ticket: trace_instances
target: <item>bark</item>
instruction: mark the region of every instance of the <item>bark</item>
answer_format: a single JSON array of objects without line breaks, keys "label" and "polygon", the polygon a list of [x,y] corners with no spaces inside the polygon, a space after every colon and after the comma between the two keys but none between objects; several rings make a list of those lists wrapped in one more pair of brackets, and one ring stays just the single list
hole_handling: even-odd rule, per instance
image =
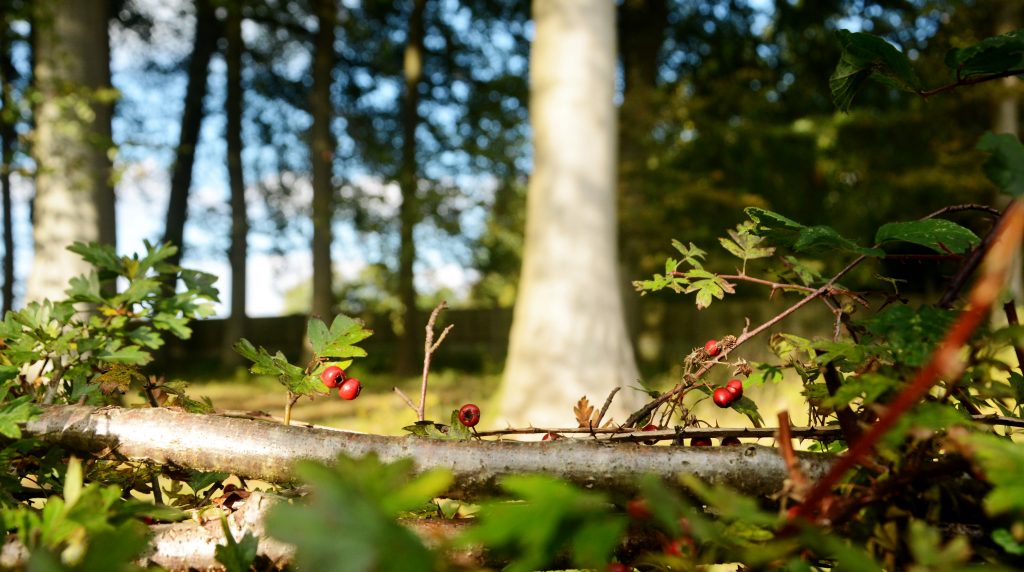
[{"label": "bark", "polygon": [[333,197],[332,168],[335,151],[335,145],[331,130],[333,115],[331,100],[332,73],[336,57],[334,48],[337,13],[337,2],[333,0],[318,0],[315,4],[319,23],[314,42],[313,67],[313,85],[310,97],[310,106],[313,122],[311,129],[311,151],[313,198],[312,203],[313,238],[311,243],[313,271],[312,313],[330,323],[334,305],[332,283],[333,274],[331,258],[332,232],[331,223],[334,206]]},{"label": "bark", "polygon": [[[9,112],[0,120],[0,184],[0,195],[2,195],[3,223],[3,245],[4,253],[3,270],[2,305],[0,315],[4,315],[13,308],[14,260],[13,223],[12,213],[11,178],[17,136],[15,129],[16,114]],[[13,61],[11,31],[5,23],[0,29],[0,80],[2,80],[2,97],[4,110],[12,110],[16,104],[14,99],[13,84],[18,74]]]},{"label": "bark", "polygon": [[414,239],[414,229],[419,220],[418,177],[416,131],[420,122],[419,111],[419,86],[422,79],[424,51],[424,15],[426,0],[415,0],[410,15],[404,57],[404,66],[405,89],[402,102],[402,153],[399,177],[402,199],[399,212],[400,224],[400,242],[398,276],[399,297],[402,307],[402,332],[397,345],[396,374],[405,375],[415,373],[419,340],[417,333],[420,329],[416,308],[416,292],[413,273],[416,254]]},{"label": "bark", "polygon": [[226,27],[227,49],[226,53],[227,73],[227,91],[225,103],[227,158],[230,192],[231,222],[231,235],[229,257],[231,273],[231,291],[230,316],[226,319],[221,361],[224,366],[237,366],[241,358],[233,349],[233,345],[245,335],[246,305],[246,268],[248,223],[246,210],[245,187],[242,159],[242,106],[243,92],[241,74],[243,43],[241,28],[242,18],[240,0],[229,2]]},{"label": "bark", "polygon": [[187,218],[188,198],[192,180],[195,151],[198,144],[201,124],[204,114],[204,103],[208,86],[208,69],[220,32],[214,10],[210,0],[195,0],[196,23],[192,54],[188,66],[188,77],[179,137],[170,183],[170,193],[163,240],[178,246],[178,253],[169,259],[170,264],[179,264],[184,251],[183,234]]},{"label": "bark", "polygon": [[629,387],[637,385],[638,373],[625,325],[617,260],[616,179],[616,112],[613,101],[616,63],[614,3],[573,0],[554,2],[535,0],[533,7],[536,33],[531,55],[531,123],[534,135],[534,171],[529,182],[523,263],[503,383],[502,412],[510,423],[563,426],[575,423],[571,406],[583,395],[598,403],[615,387],[625,388],[616,397],[609,414],[620,421],[642,404],[646,395]]},{"label": "bark", "polygon": [[[786,465],[775,449],[754,445],[720,448],[634,445],[569,439],[541,442],[485,441],[445,441],[422,438],[380,436],[214,415],[200,415],[159,408],[134,409],[66,406],[50,408],[25,425],[25,434],[74,451],[192,468],[205,471],[220,471],[271,482],[289,482],[293,463],[300,459],[331,460],[341,454],[357,457],[374,454],[386,462],[411,457],[420,471],[440,467],[452,470],[456,481],[446,495],[452,498],[474,498],[498,493],[497,481],[510,474],[545,473],[584,486],[630,495],[635,494],[637,477],[649,473],[663,475],[672,483],[675,475],[686,472],[709,482],[725,484],[749,495],[768,496],[780,490],[787,475]],[[831,465],[831,455],[799,453],[801,467],[808,479],[815,480]]]},{"label": "bark", "polygon": [[76,241],[94,241],[115,245],[114,191],[111,181],[111,132],[112,90],[110,81],[108,27],[110,2],[106,0],[82,0],[67,2],[48,1],[34,3],[34,77],[40,98],[35,113],[36,127],[32,154],[37,167],[33,222],[34,260],[26,287],[26,299],[63,298],[69,279],[90,270],[90,265],[65,248]]}]

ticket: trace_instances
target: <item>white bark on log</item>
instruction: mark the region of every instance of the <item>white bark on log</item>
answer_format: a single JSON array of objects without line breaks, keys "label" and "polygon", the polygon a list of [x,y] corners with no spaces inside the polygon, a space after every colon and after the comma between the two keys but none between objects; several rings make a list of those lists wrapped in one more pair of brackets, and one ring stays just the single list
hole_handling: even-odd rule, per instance
[{"label": "white bark on log", "polygon": [[[634,495],[638,476],[652,472],[668,479],[685,472],[709,482],[724,484],[749,495],[766,496],[779,491],[788,475],[783,459],[775,449],[754,445],[734,447],[658,447],[567,439],[544,442],[483,441],[463,442],[360,434],[322,428],[290,426],[269,422],[212,415],[191,414],[162,408],[129,409],[64,406],[51,408],[25,426],[26,434],[74,450],[211,471],[220,471],[271,482],[290,481],[292,465],[300,459],[331,460],[341,454],[358,457],[373,453],[386,462],[411,457],[420,471],[443,466],[455,472],[455,483],[446,495],[452,498],[470,498],[499,492],[497,485],[502,476],[520,473],[545,473],[583,486]],[[804,474],[813,481],[823,474],[833,459],[830,455],[798,453]]]}]

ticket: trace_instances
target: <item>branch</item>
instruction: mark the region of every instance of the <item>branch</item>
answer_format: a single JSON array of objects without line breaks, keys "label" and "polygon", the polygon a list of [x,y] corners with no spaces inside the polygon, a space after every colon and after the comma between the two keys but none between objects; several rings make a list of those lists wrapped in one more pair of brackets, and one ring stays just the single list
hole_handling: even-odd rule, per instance
[{"label": "branch", "polygon": [[[25,434],[71,450],[132,460],[182,466],[205,471],[220,471],[271,482],[291,481],[291,466],[302,457],[329,461],[342,454],[359,457],[374,453],[385,462],[411,457],[420,471],[441,467],[453,471],[456,481],[447,494],[450,498],[468,498],[498,493],[497,481],[510,474],[543,473],[591,488],[635,494],[637,476],[649,473],[663,475],[672,485],[678,473],[685,472],[709,482],[724,483],[748,495],[767,496],[779,490],[788,474],[784,462],[774,449],[755,445],[722,448],[635,446],[569,439],[533,443],[502,441],[443,441],[409,436],[399,437],[359,434],[327,429],[280,425],[272,422],[186,413],[164,408],[129,409],[113,407],[98,409],[80,406],[52,407],[24,425]],[[833,457],[829,455],[801,453],[801,469],[812,479],[824,474]]]},{"label": "branch", "polygon": [[963,79],[958,78],[955,82],[936,88],[929,90],[919,90],[917,94],[925,100],[935,95],[954,90],[959,87],[971,85],[1013,76],[1024,75],[1024,70],[1017,70],[1009,70],[994,74],[982,76],[976,76]]}]

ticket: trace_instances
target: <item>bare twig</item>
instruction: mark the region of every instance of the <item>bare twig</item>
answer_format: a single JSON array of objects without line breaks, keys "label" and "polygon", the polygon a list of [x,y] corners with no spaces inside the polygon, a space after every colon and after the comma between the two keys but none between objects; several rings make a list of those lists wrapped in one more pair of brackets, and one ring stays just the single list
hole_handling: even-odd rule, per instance
[{"label": "bare twig", "polygon": [[[435,352],[451,330],[454,325],[448,325],[442,332],[436,342],[434,342],[434,328],[437,317],[441,311],[447,308],[447,302],[443,300],[433,309],[425,328],[424,359],[420,400],[419,406],[417,410],[418,421],[425,421],[425,405],[427,393],[429,371],[433,353]],[[411,403],[407,396],[406,398],[407,402]]]},{"label": "bare twig", "polygon": [[935,95],[951,91],[959,87],[971,85],[1004,78],[1008,77],[1012,77],[1024,74],[1024,70],[1020,69],[1013,69],[989,75],[969,77],[967,78],[958,78],[955,82],[929,90],[920,90],[916,93],[925,100]]},{"label": "bare twig", "polygon": [[394,392],[415,412],[418,414],[419,413],[419,409],[407,395],[401,390],[397,387],[393,387]]},{"label": "bare twig", "polygon": [[599,413],[595,423],[593,423],[593,426],[600,427],[604,417],[613,400],[614,397],[621,388],[622,387],[616,387],[612,389]]},{"label": "bare twig", "polygon": [[286,425],[290,425],[291,421],[292,409],[295,404],[301,396],[301,394],[295,393],[288,389],[283,422]]},{"label": "bare twig", "polygon": [[927,364],[919,370],[912,381],[897,395],[867,432],[847,450],[825,476],[819,480],[798,509],[798,515],[810,520],[817,517],[820,508],[831,494],[832,489],[847,472],[862,462],[882,436],[887,433],[902,415],[922,398],[940,378],[951,380],[959,375],[964,366],[958,354],[960,349],[984,318],[1003,287],[1012,257],[1021,244],[1021,238],[1024,233],[1024,205],[1019,201],[1014,201],[1003,214],[985,257],[986,268],[969,294],[969,304],[952,325]]}]

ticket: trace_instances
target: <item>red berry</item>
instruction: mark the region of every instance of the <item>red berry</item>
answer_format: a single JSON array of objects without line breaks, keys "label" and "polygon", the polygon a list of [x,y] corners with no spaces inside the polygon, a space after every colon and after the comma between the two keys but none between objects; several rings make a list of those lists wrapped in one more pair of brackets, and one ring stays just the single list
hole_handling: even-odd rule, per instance
[{"label": "red berry", "polygon": [[627,502],[626,509],[627,514],[632,518],[638,520],[645,520],[651,518],[651,512],[645,500],[641,499],[634,499]]},{"label": "red berry", "polygon": [[691,439],[690,445],[696,447],[703,447],[712,446],[712,442],[710,437],[695,437]]},{"label": "red berry", "polygon": [[[649,431],[657,431],[658,427],[653,424],[648,424],[640,430],[646,432]],[[648,440],[643,440],[642,443],[649,445],[654,445],[657,443],[657,439],[650,439]]]},{"label": "red berry", "polygon": [[672,540],[664,545],[663,550],[665,555],[677,557],[684,557],[684,552],[687,553],[692,554],[695,548],[695,543],[690,537],[683,537]]},{"label": "red berry", "polygon": [[720,352],[720,348],[717,341],[714,339],[709,339],[705,344],[704,348],[706,353],[711,357],[717,356]]},{"label": "red berry", "polygon": [[716,388],[713,393],[713,400],[716,405],[722,408],[727,408],[736,397],[733,392],[723,387]]},{"label": "red berry", "polygon": [[737,446],[742,444],[738,437],[731,436],[723,438],[721,442],[721,446]]},{"label": "red berry", "polygon": [[737,379],[732,379],[727,382],[725,388],[733,393],[735,399],[741,398],[743,394],[743,384],[741,380]]},{"label": "red berry", "polygon": [[346,400],[352,400],[358,397],[361,392],[362,387],[360,381],[355,378],[349,378],[343,382],[339,388],[338,393],[339,397]]},{"label": "red berry", "polygon": [[320,375],[320,377],[324,385],[329,388],[333,388],[339,385],[345,378],[344,372],[340,367],[333,365],[324,369]]},{"label": "red berry", "polygon": [[473,427],[477,425],[480,419],[480,408],[474,404],[465,404],[458,410],[458,419],[465,427]]},{"label": "red berry", "polygon": [[606,568],[606,572],[632,572],[633,568],[625,564],[617,562],[613,562],[608,564]]},{"label": "red berry", "polygon": [[562,436],[556,433],[547,433],[542,437],[542,441],[556,440],[562,438]]}]

